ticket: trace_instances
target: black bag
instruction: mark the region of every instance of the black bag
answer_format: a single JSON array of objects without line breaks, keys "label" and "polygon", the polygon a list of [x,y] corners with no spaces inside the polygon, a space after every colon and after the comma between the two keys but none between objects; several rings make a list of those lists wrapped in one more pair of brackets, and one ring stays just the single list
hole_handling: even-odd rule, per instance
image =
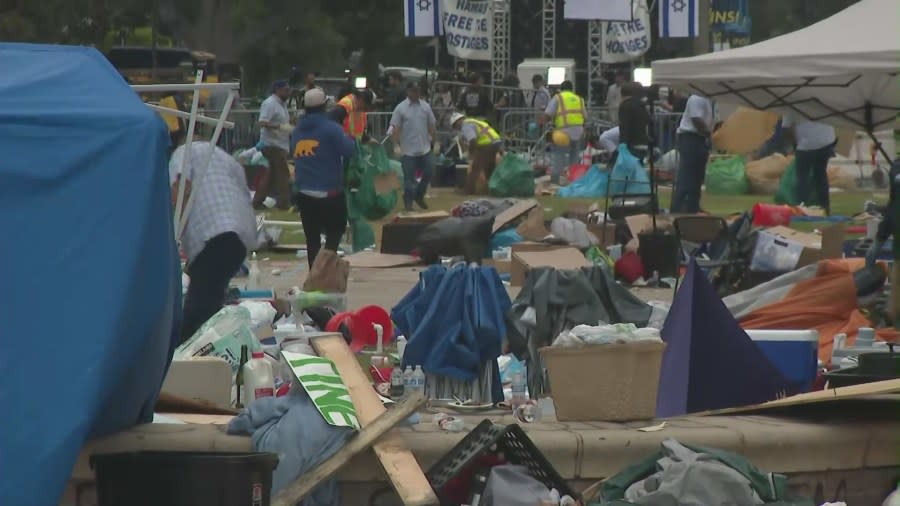
[{"label": "black bag", "polygon": [[475,262],[480,263],[489,246],[494,220],[493,216],[473,218],[465,218],[449,217],[432,224],[425,228],[418,237],[418,254],[426,264],[434,264],[439,262],[441,257],[464,256],[467,262]]}]

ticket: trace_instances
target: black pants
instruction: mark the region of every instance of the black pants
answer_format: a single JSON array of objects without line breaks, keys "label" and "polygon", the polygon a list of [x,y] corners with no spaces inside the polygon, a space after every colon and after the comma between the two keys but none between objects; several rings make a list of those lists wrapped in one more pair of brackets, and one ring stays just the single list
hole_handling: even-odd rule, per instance
[{"label": "black pants", "polygon": [[700,208],[700,204],[702,188],[705,178],[707,164],[709,157],[709,143],[705,137],[694,133],[687,132],[678,134],[677,141],[677,146],[679,157],[679,164],[671,204],[671,213],[697,213]]},{"label": "black pants", "polygon": [[[830,203],[829,184],[827,176],[827,164],[833,153],[833,145],[814,150],[797,150],[795,154],[797,189],[797,200],[807,206],[815,202],[823,208],[830,214]],[[813,195],[818,195],[817,199],[813,199]]]},{"label": "black pants", "polygon": [[347,226],[347,205],[345,193],[331,197],[318,198],[300,193],[295,196],[306,240],[308,264],[311,268],[321,247],[321,234],[326,235],[325,248],[336,251]]},{"label": "black pants", "polygon": [[246,247],[235,232],[227,232],[214,237],[207,242],[203,249],[187,267],[187,272],[190,277],[190,282],[184,304],[184,316],[181,332],[182,341],[187,340],[211,317],[223,307],[227,288],[231,279],[238,270],[247,253]]}]

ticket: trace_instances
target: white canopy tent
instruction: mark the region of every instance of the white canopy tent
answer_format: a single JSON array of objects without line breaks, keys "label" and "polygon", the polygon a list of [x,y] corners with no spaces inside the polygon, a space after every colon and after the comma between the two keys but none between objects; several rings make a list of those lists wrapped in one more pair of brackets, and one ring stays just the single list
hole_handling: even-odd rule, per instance
[{"label": "white canopy tent", "polygon": [[900,110],[900,0],[862,0],[848,8],[809,27],[749,46],[687,58],[658,61],[652,64],[654,82],[690,90],[722,102],[742,104],[758,109],[795,113],[810,120],[821,121],[836,126],[864,130],[870,134],[877,129],[892,128]]}]

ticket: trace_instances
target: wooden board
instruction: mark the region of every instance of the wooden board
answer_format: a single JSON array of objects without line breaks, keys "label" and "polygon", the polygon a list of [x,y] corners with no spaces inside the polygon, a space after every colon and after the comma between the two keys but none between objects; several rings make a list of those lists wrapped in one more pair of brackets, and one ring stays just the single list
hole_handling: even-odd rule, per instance
[{"label": "wooden board", "polygon": [[[310,339],[311,344],[318,354],[333,361],[349,391],[360,423],[364,430],[385,412],[385,408],[355,356],[340,334],[331,334]],[[402,501],[406,506],[439,504],[430,484],[411,451],[407,449],[400,437],[395,434],[388,434],[374,445],[374,451]]]},{"label": "wooden board", "polygon": [[166,413],[165,416],[177,419],[187,424],[198,425],[226,425],[235,417],[231,415],[208,415],[184,413]]},{"label": "wooden board", "polygon": [[415,213],[403,213],[396,216],[394,220],[398,223],[433,223],[452,216],[448,212],[440,210],[438,211],[430,211]]},{"label": "wooden board", "polygon": [[529,211],[540,204],[537,201],[533,199],[519,201],[509,208],[497,215],[495,218],[492,230],[492,234],[495,233],[505,226],[521,216],[529,212]]},{"label": "wooden board", "polygon": [[[377,440],[383,436],[392,428],[406,419],[425,403],[425,398],[420,393],[405,399],[390,410],[377,417],[365,426],[332,456],[311,471],[300,476],[276,495],[271,502],[272,506],[293,506],[324,481],[331,477],[351,460],[357,454],[373,446]],[[426,502],[422,500],[418,502],[408,502],[404,499],[404,504],[437,504],[437,500]],[[434,496],[429,484],[428,491]],[[397,487],[398,494],[401,487]]]},{"label": "wooden board", "polygon": [[691,416],[702,416],[744,413],[809,404],[817,404],[870,396],[896,393],[900,393],[900,379],[890,380],[830,389],[796,395],[759,404],[747,406],[708,411],[699,413],[692,413]]},{"label": "wooden board", "polygon": [[388,254],[371,251],[363,251],[345,257],[351,267],[362,268],[387,268],[418,265],[421,262],[419,258],[410,255]]}]

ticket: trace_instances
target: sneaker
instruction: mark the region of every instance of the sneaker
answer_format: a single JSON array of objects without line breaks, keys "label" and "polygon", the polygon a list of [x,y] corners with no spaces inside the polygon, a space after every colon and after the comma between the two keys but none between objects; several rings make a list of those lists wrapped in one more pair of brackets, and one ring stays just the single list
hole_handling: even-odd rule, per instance
[{"label": "sneaker", "polygon": [[427,210],[428,206],[425,201],[424,197],[418,197],[415,201],[418,206],[423,210]]}]

